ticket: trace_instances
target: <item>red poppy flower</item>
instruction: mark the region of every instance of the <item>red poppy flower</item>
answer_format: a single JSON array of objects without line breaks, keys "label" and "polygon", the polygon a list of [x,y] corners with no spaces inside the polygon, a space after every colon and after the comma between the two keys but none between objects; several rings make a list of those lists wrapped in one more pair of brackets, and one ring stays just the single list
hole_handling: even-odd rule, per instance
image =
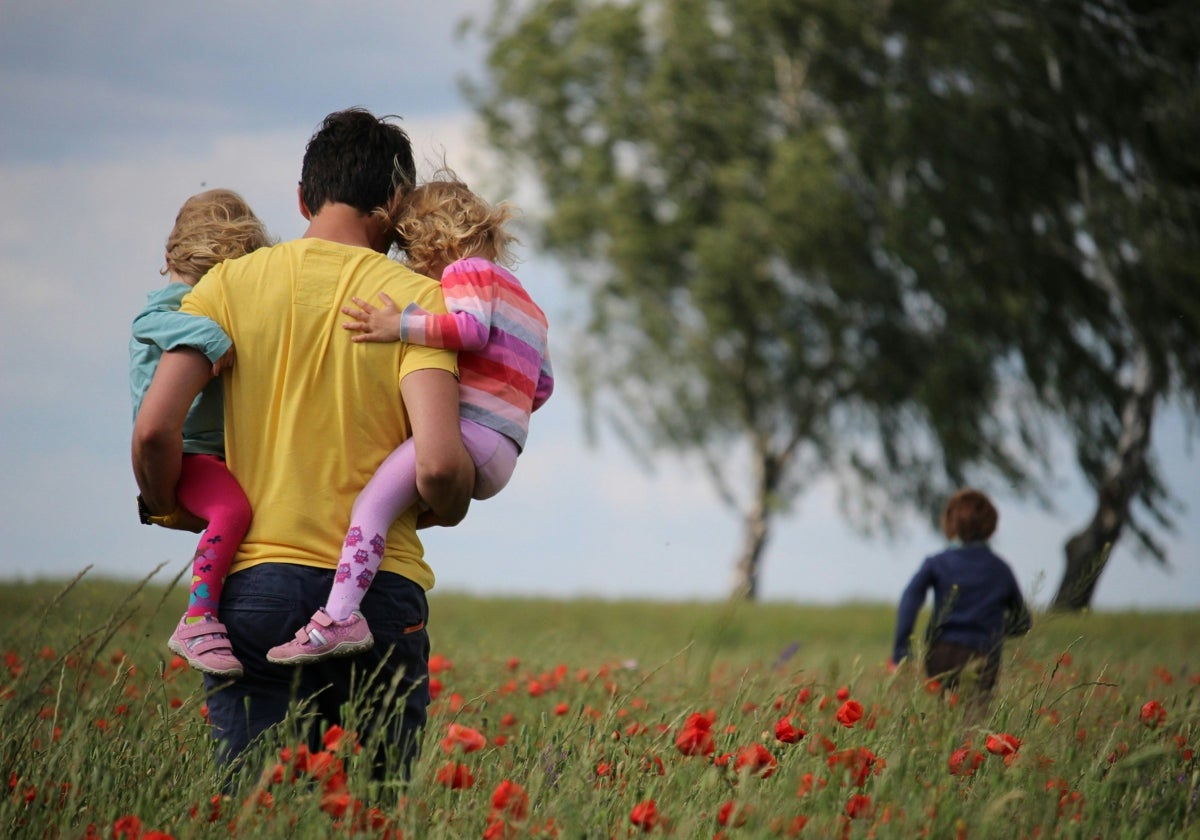
[{"label": "red poppy flower", "polygon": [[745,824],[752,808],[746,804],[739,805],[732,800],[728,800],[721,805],[718,811],[717,818],[718,823],[722,826],[729,827],[740,827]]},{"label": "red poppy flower", "polygon": [[797,743],[806,735],[806,731],[795,726],[792,722],[790,717],[786,716],[775,723],[774,734],[776,739],[784,743]]},{"label": "red poppy flower", "polygon": [[797,797],[803,797],[813,790],[814,784],[823,790],[827,785],[827,780],[823,778],[817,779],[812,772],[807,772],[802,775],[797,792]]},{"label": "red poppy flower", "polygon": [[344,775],[343,761],[328,751],[321,751],[309,755],[306,764],[307,771],[313,776],[319,779],[326,780],[339,775]]},{"label": "red poppy flower", "polygon": [[274,808],[275,803],[273,795],[268,790],[259,790],[258,792],[247,797],[244,801],[241,806],[244,811],[253,808],[263,811],[269,811]]},{"label": "red poppy flower", "polygon": [[469,768],[465,764],[450,762],[441,767],[436,774],[436,781],[452,789],[463,789],[473,787],[475,779]]},{"label": "red poppy flower", "polygon": [[522,835],[517,827],[510,824],[500,817],[495,815],[490,815],[486,826],[482,836],[483,840],[515,840]]},{"label": "red poppy flower", "polygon": [[114,821],[112,833],[113,840],[138,840],[142,833],[142,821],[135,815],[125,815]]},{"label": "red poppy flower", "polygon": [[639,759],[639,768],[641,772],[656,775],[665,775],[665,765],[661,758],[656,755],[648,754]]},{"label": "red poppy flower", "polygon": [[967,747],[963,747],[953,752],[949,759],[949,770],[952,775],[961,776],[969,776],[973,775],[984,759],[984,755],[978,751]]},{"label": "red poppy flower", "polygon": [[472,728],[451,722],[448,727],[446,737],[441,740],[441,749],[448,754],[457,750],[463,753],[470,753],[483,748],[486,744],[486,739],[483,734]]},{"label": "red poppy flower", "polygon": [[713,754],[715,747],[712,732],[712,728],[715,717],[715,713],[710,712],[706,714],[692,713],[686,720],[676,739],[676,746],[683,755],[692,756]]},{"label": "red poppy flower", "polygon": [[748,770],[751,774],[766,778],[772,775],[776,770],[777,762],[774,756],[762,745],[757,743],[738,750],[734,763],[734,768],[738,773],[744,769]]},{"label": "red poppy flower", "polygon": [[837,688],[835,696],[838,701],[845,701],[849,699],[850,693],[848,688],[844,686]]},{"label": "red poppy flower", "polygon": [[347,745],[352,745],[353,752],[358,753],[361,748],[357,742],[355,733],[347,733],[340,725],[333,725],[326,732],[323,737],[323,743],[327,751],[336,753],[344,741]]},{"label": "red poppy flower", "polygon": [[1010,734],[1004,733],[999,733],[986,736],[986,748],[988,752],[997,755],[1006,756],[1015,754],[1022,744],[1021,740]]},{"label": "red poppy flower", "polygon": [[662,821],[655,800],[650,799],[637,803],[630,811],[630,822],[634,825],[639,827],[645,832],[649,832]]},{"label": "red poppy flower", "polygon": [[503,814],[508,820],[522,820],[528,815],[529,798],[523,787],[511,780],[505,779],[499,783],[492,794],[491,805],[493,812]]},{"label": "red poppy flower", "polygon": [[321,798],[320,805],[321,810],[333,817],[339,819],[345,815],[351,804],[351,797],[347,790],[337,790],[325,793]]},{"label": "red poppy flower", "polygon": [[872,801],[869,796],[862,794],[854,794],[847,802],[845,809],[846,814],[852,819],[856,819],[870,816],[872,809]]},{"label": "red poppy flower", "polygon": [[1165,722],[1167,717],[1167,712],[1164,706],[1158,700],[1150,700],[1141,707],[1140,715],[1140,719],[1142,723],[1151,728],[1155,728]]},{"label": "red poppy flower", "polygon": [[874,754],[870,749],[863,747],[853,748],[830,754],[827,760],[827,766],[832,769],[837,770],[840,766],[847,775],[847,779],[856,786],[863,786],[872,772],[879,773],[886,766],[886,762]]},{"label": "red poppy flower", "polygon": [[846,700],[836,713],[836,718],[840,724],[848,728],[853,727],[856,722],[862,718],[863,714],[863,707],[858,701],[852,700]]}]

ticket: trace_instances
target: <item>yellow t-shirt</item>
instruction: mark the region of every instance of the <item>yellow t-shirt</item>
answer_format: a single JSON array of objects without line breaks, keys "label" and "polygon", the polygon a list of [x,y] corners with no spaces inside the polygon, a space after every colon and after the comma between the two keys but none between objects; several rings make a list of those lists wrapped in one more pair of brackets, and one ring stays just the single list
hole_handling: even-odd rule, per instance
[{"label": "yellow t-shirt", "polygon": [[[231,336],[238,357],[232,371],[224,375],[226,454],[229,467],[244,489],[254,510],[251,526],[237,553],[232,572],[270,561],[336,568],[354,500],[385,457],[411,434],[399,389],[400,380],[411,371],[436,367],[457,374],[456,353],[403,343],[355,343],[341,324],[348,319],[339,311],[354,296],[376,303],[382,290],[401,308],[411,301],[432,312],[446,311],[439,284],[372,250],[315,239],[295,239],[213,267],[183,300],[180,311],[210,317]],[[390,528],[382,570],[400,573],[428,590],[435,580],[415,531],[416,508],[404,513]]]}]

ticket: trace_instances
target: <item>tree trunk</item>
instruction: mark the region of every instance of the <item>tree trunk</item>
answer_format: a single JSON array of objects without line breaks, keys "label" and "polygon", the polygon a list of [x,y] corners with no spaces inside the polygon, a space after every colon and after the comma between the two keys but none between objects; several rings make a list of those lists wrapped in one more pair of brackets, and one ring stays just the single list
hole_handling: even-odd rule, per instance
[{"label": "tree trunk", "polygon": [[767,543],[769,534],[769,516],[763,500],[759,500],[752,512],[745,517],[744,523],[742,548],[735,566],[734,582],[730,595],[731,600],[755,601],[757,597],[761,559]]},{"label": "tree trunk", "polygon": [[1069,538],[1065,546],[1065,571],[1051,609],[1063,611],[1079,611],[1090,606],[1099,578],[1107,563],[1112,548],[1119,538],[1128,519],[1131,503],[1141,488],[1146,473],[1146,457],[1151,441],[1151,433],[1158,396],[1158,381],[1144,353],[1138,359],[1135,379],[1122,412],[1122,431],[1104,480],[1097,490],[1097,507],[1087,526]]},{"label": "tree trunk", "polygon": [[733,585],[730,594],[730,600],[754,601],[757,597],[761,559],[768,541],[773,497],[777,490],[784,462],[782,457],[765,451],[765,447],[758,452],[755,481],[755,493],[751,509],[744,517],[742,547],[735,565]]}]

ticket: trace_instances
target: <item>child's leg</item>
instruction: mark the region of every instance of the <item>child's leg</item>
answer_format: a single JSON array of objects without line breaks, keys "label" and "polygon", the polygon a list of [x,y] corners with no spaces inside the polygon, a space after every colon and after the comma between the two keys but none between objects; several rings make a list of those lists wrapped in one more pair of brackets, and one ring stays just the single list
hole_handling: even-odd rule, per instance
[{"label": "child's leg", "polygon": [[237,678],[243,676],[243,667],[234,654],[225,627],[216,617],[223,585],[237,548],[248,530],[252,513],[248,500],[222,459],[208,455],[184,455],[177,490],[180,504],[209,522],[194,556],[188,608],[168,642],[170,649],[187,660],[193,668],[221,678]]},{"label": "child's leg", "polygon": [[250,505],[242,489],[221,458],[215,455],[183,455],[182,468],[177,490],[180,503],[191,512],[208,520],[208,526],[202,535],[194,556],[189,599],[185,621],[191,623],[201,621],[207,612],[217,617],[223,584],[237,549],[248,530],[252,514]]},{"label": "child's leg", "polygon": [[416,484],[415,445],[411,439],[402,444],[387,457],[358,496],[352,509],[350,524],[342,550],[335,578],[326,607],[328,615],[338,621],[344,621],[358,608],[383,559],[387,533],[392,523],[418,499]]},{"label": "child's leg", "polygon": [[507,485],[514,471],[519,451],[515,443],[509,437],[469,419],[462,419],[461,426],[463,442],[476,468],[476,479],[473,496],[476,500],[487,499],[497,494]]},{"label": "child's leg", "polygon": [[[411,439],[402,444],[387,457],[356,499],[351,515],[351,523],[343,547],[326,611],[335,621],[345,621],[358,606],[381,564],[386,544],[386,536],[392,522],[419,499],[416,488],[415,447]],[[474,498],[482,499],[498,493],[511,477],[518,452],[515,444],[505,436],[470,420],[462,420],[463,442],[478,469]]]}]

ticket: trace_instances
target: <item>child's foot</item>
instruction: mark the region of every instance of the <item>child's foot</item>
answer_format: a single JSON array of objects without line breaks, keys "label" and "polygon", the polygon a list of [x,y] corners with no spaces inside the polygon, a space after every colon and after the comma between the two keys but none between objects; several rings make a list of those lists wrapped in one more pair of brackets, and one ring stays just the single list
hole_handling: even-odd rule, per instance
[{"label": "child's foot", "polygon": [[206,614],[203,620],[193,623],[186,623],[186,617],[180,621],[168,642],[168,648],[185,659],[193,669],[218,677],[237,678],[243,676],[243,667],[234,655],[226,627],[210,614]]},{"label": "child's foot", "polygon": [[350,655],[364,651],[373,646],[373,637],[361,612],[353,611],[347,619],[340,621],[334,619],[321,607],[306,625],[298,631],[293,639],[270,649],[267,655],[268,661],[278,664],[301,664],[319,661],[326,658]]}]

